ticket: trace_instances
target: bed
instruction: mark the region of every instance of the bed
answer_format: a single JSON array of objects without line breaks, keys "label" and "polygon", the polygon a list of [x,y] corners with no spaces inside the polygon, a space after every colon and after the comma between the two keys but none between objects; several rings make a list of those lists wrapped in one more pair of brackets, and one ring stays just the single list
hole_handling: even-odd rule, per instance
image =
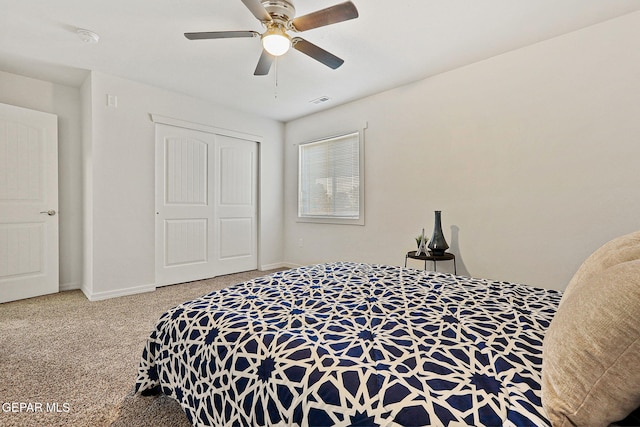
[{"label": "bed", "polygon": [[177,400],[192,423],[198,426],[509,426],[549,426],[541,401],[542,342],[563,294],[559,291],[392,266],[337,262],[282,271],[219,290],[170,309],[159,320],[143,351],[136,387],[138,394],[165,394]]}]

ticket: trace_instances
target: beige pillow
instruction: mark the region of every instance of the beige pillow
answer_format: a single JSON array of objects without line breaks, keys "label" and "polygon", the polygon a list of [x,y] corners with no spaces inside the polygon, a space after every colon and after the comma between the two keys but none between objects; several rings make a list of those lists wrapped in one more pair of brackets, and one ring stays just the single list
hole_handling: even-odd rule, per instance
[{"label": "beige pillow", "polygon": [[564,296],[561,305],[573,291],[577,284],[602,271],[612,266],[623,262],[640,259],[640,230],[614,239],[605,244],[597,250],[585,260],[568,284],[564,292]]},{"label": "beige pillow", "polygon": [[562,302],[545,336],[543,348],[542,389],[542,402],[552,426],[604,426],[624,418],[640,405],[640,233],[634,233],[606,244],[587,259],[570,283],[571,290],[563,296]]}]

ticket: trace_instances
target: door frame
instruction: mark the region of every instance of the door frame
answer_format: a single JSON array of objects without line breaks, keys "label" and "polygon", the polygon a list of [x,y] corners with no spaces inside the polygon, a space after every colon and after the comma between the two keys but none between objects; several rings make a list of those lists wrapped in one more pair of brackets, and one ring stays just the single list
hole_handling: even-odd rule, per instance
[{"label": "door frame", "polygon": [[[256,135],[213,126],[200,123],[192,122],[165,116],[158,114],[150,113],[152,123],[165,125],[203,132],[210,134],[226,136],[253,142],[257,144],[256,173],[257,184],[256,229],[256,235],[257,267],[259,270],[261,263],[260,239],[261,231],[261,168],[261,145],[264,139],[260,136]],[[154,244],[158,245],[158,236],[156,235]],[[156,264],[154,272],[156,276],[158,267]],[[156,143],[157,134],[154,140],[154,146]],[[156,279],[156,286],[165,286],[163,285],[158,285]],[[154,217],[156,211],[154,205]],[[155,203],[157,204],[157,194]],[[154,218],[154,224],[156,219]]]}]

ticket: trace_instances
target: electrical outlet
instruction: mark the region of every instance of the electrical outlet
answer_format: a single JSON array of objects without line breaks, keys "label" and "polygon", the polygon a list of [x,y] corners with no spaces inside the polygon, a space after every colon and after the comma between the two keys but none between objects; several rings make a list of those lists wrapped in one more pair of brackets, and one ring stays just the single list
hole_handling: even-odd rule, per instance
[{"label": "electrical outlet", "polygon": [[299,238],[298,244],[299,248],[302,248],[304,246],[304,242],[303,238]]}]

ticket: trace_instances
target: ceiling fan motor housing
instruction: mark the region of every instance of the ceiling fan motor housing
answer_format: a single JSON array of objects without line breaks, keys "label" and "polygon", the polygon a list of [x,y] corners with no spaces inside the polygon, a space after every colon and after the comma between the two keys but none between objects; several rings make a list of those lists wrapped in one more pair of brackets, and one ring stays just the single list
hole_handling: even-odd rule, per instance
[{"label": "ceiling fan motor housing", "polygon": [[292,20],[295,16],[295,9],[293,5],[290,1],[286,0],[260,0],[263,6],[275,21],[279,20],[283,21],[282,24],[286,24],[288,21]]}]

